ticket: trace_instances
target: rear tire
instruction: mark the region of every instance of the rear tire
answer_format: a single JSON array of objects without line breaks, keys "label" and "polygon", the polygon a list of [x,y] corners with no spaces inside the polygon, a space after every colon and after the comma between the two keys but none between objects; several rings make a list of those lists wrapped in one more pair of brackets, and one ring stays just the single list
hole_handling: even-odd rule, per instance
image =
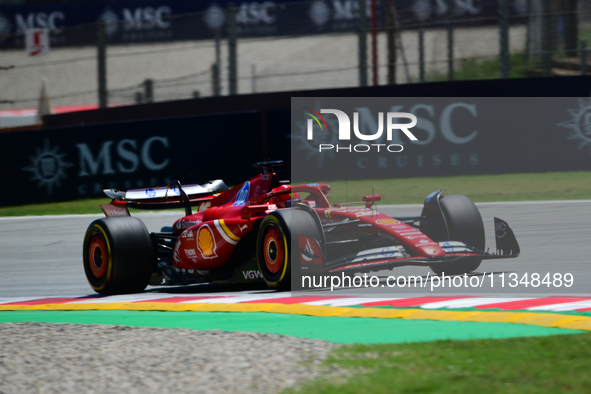
[{"label": "rear tire", "polygon": [[99,294],[108,295],[134,293],[143,291],[150,282],[151,275],[156,267],[155,254],[151,238],[143,222],[135,217],[110,217],[96,220],[90,224],[86,232],[83,249],[83,263],[86,276],[92,288]]},{"label": "rear tire", "polygon": [[[449,238],[440,241],[446,241],[450,240],[463,242],[478,249],[483,250],[485,246],[485,232],[484,227],[480,213],[478,209],[470,198],[464,195],[447,195],[440,197],[440,203],[449,231]],[[477,258],[466,261],[445,263],[429,266],[433,271],[439,275],[443,273],[450,275],[458,275],[471,272],[477,269],[481,263],[482,259]]]}]

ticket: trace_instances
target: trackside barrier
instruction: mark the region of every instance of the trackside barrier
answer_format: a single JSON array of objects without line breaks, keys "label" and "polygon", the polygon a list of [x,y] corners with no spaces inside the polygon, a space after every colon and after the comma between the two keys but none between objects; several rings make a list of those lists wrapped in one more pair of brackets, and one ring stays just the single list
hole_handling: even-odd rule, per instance
[{"label": "trackside barrier", "polygon": [[34,203],[64,201],[103,196],[102,188],[130,188],[163,185],[177,179],[184,183],[200,183],[221,177],[230,185],[239,183],[256,174],[256,169],[251,167],[251,163],[262,159],[260,114],[256,112],[239,113],[112,123],[107,124],[0,133],[0,166],[3,170],[3,180],[6,190],[0,196],[0,206]]},{"label": "trackside barrier", "polygon": [[[43,124],[47,127],[58,127],[142,119],[188,116],[203,114],[214,114],[224,112],[290,110],[291,97],[588,97],[591,92],[591,76],[576,76],[572,77],[562,77],[480,80],[395,85],[334,89],[305,90],[216,97],[159,102],[150,104],[124,106],[98,110],[73,112],[43,116]],[[280,127],[289,128],[289,121],[286,117],[284,122]]]},{"label": "trackside barrier", "polygon": [[[587,97],[446,97],[398,97],[378,98],[346,97],[306,98],[292,98],[291,135],[292,147],[292,181],[317,181],[347,179],[401,178],[427,176],[444,176],[591,170],[591,99]],[[408,124],[407,119],[396,117],[396,122],[386,120],[391,115],[400,112],[416,115],[417,123],[412,128],[413,141],[399,129],[390,130],[392,123]],[[310,108],[324,113],[323,118],[328,124],[323,131],[319,125],[309,123],[310,116],[304,108]],[[337,111],[350,119],[350,136],[341,135],[341,120],[330,111]]]}]

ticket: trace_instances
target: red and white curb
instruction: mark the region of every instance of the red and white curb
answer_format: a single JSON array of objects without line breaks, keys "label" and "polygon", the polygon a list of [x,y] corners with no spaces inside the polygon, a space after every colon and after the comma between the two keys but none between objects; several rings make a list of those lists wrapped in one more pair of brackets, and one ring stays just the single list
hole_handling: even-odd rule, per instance
[{"label": "red and white curb", "polygon": [[112,296],[58,297],[36,297],[0,298],[0,305],[38,305],[116,303],[173,303],[188,304],[195,303],[218,304],[258,303],[281,304],[295,304],[340,307],[351,306],[360,306],[367,307],[388,306],[396,308],[419,308],[427,310],[472,308],[485,310],[496,309],[511,311],[550,311],[554,312],[573,311],[585,312],[591,310],[591,297],[553,297],[529,298],[475,297],[437,297],[391,298],[333,297],[313,297],[309,296],[297,297],[292,297],[290,292],[271,292],[267,293],[210,293],[194,295],[176,295],[152,293]]}]

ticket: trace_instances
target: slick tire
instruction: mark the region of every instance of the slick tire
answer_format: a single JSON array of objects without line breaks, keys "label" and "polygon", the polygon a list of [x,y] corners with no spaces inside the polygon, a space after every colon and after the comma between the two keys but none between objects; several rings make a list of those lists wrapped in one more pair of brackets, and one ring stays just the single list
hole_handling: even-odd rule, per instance
[{"label": "slick tire", "polygon": [[143,291],[150,282],[152,272],[155,271],[156,265],[155,251],[149,234],[143,222],[135,217],[110,217],[96,220],[90,224],[85,235],[83,247],[83,263],[86,276],[92,288],[99,294],[109,295],[135,293]]},{"label": "slick tire", "polygon": [[[463,242],[476,248],[483,250],[485,246],[485,232],[483,222],[480,213],[478,209],[470,198],[464,195],[459,195],[446,195],[440,197],[440,202],[443,214],[447,223],[449,232],[449,238],[441,241],[451,240]],[[469,273],[477,269],[481,263],[482,259],[475,259],[461,262],[440,264],[429,266],[433,271],[439,275],[443,273],[447,275],[460,275],[465,273]]]},{"label": "slick tire", "polygon": [[316,221],[308,212],[297,209],[283,209],[272,212],[262,220],[258,231],[257,242],[257,258],[260,272],[269,287],[281,290],[291,290],[292,269],[292,256],[299,256],[292,249],[292,239],[297,239],[298,234],[307,235],[315,238],[319,236],[319,230]]}]

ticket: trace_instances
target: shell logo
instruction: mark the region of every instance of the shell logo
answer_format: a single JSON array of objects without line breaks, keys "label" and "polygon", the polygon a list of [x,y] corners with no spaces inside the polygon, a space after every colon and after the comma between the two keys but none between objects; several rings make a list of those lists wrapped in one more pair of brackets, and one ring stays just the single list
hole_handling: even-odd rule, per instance
[{"label": "shell logo", "polygon": [[210,228],[207,224],[200,227],[197,234],[197,243],[198,249],[204,259],[212,259],[218,257],[216,253],[216,244],[214,234]]},{"label": "shell logo", "polygon": [[199,212],[203,211],[211,207],[211,201],[206,201],[208,202],[203,202],[199,205],[198,209],[198,213]]},{"label": "shell logo", "polygon": [[426,253],[435,254],[437,252],[435,248],[436,247],[430,246],[426,247],[423,248],[423,249]]},{"label": "shell logo", "polygon": [[392,225],[399,224],[400,222],[400,221],[393,219],[380,219],[375,222],[377,224],[388,225]]}]

